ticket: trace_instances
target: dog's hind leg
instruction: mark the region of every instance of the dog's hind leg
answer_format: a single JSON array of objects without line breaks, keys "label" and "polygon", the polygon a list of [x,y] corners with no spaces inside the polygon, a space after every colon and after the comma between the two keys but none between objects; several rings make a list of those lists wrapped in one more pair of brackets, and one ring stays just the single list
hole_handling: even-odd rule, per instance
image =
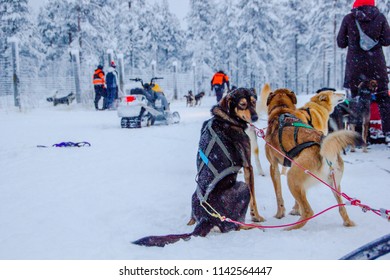
[{"label": "dog's hind leg", "polygon": [[[341,181],[343,166],[344,164],[342,159],[340,155],[338,155],[337,162],[337,166],[334,167],[335,172],[334,173],[335,179],[333,179],[333,176],[329,175],[328,180],[328,184],[332,186],[337,189],[338,193],[334,192],[333,193],[335,197],[338,204],[340,205],[344,204],[340,195],[341,191],[340,181]],[[346,209],[345,206],[339,206],[339,213],[343,220],[343,225],[347,227],[355,226],[355,224],[349,217]],[[336,182],[337,187],[333,185],[335,185]]]},{"label": "dog's hind leg", "polygon": [[[345,206],[339,206],[339,211],[341,218],[342,216],[343,221],[343,225],[347,227],[351,227],[356,225],[355,224],[349,217],[346,209]],[[334,192],[334,195],[338,204],[343,204],[343,202],[341,198],[341,196]],[[341,187],[339,184],[337,187],[338,191],[340,191]]]},{"label": "dog's hind leg", "polygon": [[302,228],[307,222],[306,220],[314,215],[314,213],[307,199],[306,194],[306,187],[305,183],[308,184],[308,179],[306,174],[295,165],[290,168],[287,176],[288,184],[290,190],[296,202],[299,206],[301,216],[299,220],[301,223],[292,226],[287,228],[287,230],[290,230]]},{"label": "dog's hind leg", "polygon": [[292,209],[289,214],[291,215],[298,216],[300,215],[299,206],[297,202],[295,200],[295,203]]},{"label": "dog's hind leg", "polygon": [[[223,191],[218,197],[219,203],[213,202],[220,213],[226,217],[239,222],[244,223],[249,204],[251,198],[250,189],[246,183],[238,181],[239,182],[235,182],[234,186],[230,188]],[[229,222],[224,222],[218,221],[218,226],[222,233],[228,232],[234,230],[246,229],[251,227],[242,226]]]}]

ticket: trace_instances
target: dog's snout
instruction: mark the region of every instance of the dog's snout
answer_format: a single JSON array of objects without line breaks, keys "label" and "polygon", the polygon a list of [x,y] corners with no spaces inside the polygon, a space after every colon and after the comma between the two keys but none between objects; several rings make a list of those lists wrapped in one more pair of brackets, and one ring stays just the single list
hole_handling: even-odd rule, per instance
[{"label": "dog's snout", "polygon": [[251,116],[251,120],[252,122],[256,122],[258,119],[258,115],[256,114],[252,114]]}]

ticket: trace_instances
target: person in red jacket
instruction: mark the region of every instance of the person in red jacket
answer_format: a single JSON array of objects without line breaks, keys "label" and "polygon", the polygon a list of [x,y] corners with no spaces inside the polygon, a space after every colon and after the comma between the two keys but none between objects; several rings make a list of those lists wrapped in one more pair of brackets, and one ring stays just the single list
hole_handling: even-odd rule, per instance
[{"label": "person in red jacket", "polygon": [[[387,73],[386,64],[383,47],[390,45],[390,29],[389,24],[386,18],[377,8],[374,0],[356,0],[353,5],[351,12],[345,16],[341,24],[337,39],[337,43],[340,48],[348,48],[344,84],[345,88],[350,89],[352,98],[358,98],[358,87],[360,83],[369,80],[375,80],[379,83],[376,95],[382,121],[383,132],[386,136],[386,141],[390,146],[390,97],[388,94],[388,88],[389,78]],[[358,22],[363,32],[373,40],[378,42],[373,48],[367,51],[360,46],[360,36],[356,21]]]},{"label": "person in red jacket", "polygon": [[216,72],[213,77],[211,81],[211,90],[215,90],[217,102],[219,102],[222,98],[224,90],[224,86],[226,83],[228,91],[230,90],[229,78],[221,69],[220,71]]},{"label": "person in red jacket", "polygon": [[98,104],[102,96],[104,99],[106,95],[105,94],[106,91],[105,86],[105,74],[103,71],[103,67],[102,65],[98,65],[97,69],[95,69],[93,76],[93,82],[95,93],[95,97],[94,102],[96,110],[99,110]]}]

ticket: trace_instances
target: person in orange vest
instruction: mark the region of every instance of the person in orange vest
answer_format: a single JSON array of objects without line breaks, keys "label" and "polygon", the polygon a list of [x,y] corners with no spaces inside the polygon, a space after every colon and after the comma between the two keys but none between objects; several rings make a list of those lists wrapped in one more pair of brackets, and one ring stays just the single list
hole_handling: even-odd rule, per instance
[{"label": "person in orange vest", "polygon": [[[105,82],[105,74],[103,71],[103,67],[102,65],[98,65],[97,69],[94,71],[93,78],[93,82],[95,93],[95,97],[94,102],[96,110],[99,110],[98,104],[102,96],[104,99],[106,95]],[[103,105],[103,110],[105,109]]]},{"label": "person in orange vest", "polygon": [[211,81],[211,90],[215,90],[217,102],[219,102],[222,98],[224,90],[224,86],[226,83],[228,91],[230,90],[230,88],[229,77],[221,70],[217,72],[216,72],[213,77]]}]

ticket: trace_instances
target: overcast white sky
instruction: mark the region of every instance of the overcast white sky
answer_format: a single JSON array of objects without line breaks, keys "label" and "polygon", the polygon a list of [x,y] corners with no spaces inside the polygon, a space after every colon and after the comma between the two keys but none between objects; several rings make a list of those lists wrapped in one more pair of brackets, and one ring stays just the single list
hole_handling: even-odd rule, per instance
[{"label": "overcast white sky", "polygon": [[[176,14],[181,21],[182,22],[182,26],[185,26],[185,23],[183,21],[184,17],[187,15],[189,8],[189,1],[191,0],[168,0],[170,8],[171,11]],[[49,0],[28,0],[32,8],[33,6],[34,12],[39,11],[39,7],[44,6],[42,5],[48,1]],[[145,0],[151,3],[157,2],[162,0]]]}]

